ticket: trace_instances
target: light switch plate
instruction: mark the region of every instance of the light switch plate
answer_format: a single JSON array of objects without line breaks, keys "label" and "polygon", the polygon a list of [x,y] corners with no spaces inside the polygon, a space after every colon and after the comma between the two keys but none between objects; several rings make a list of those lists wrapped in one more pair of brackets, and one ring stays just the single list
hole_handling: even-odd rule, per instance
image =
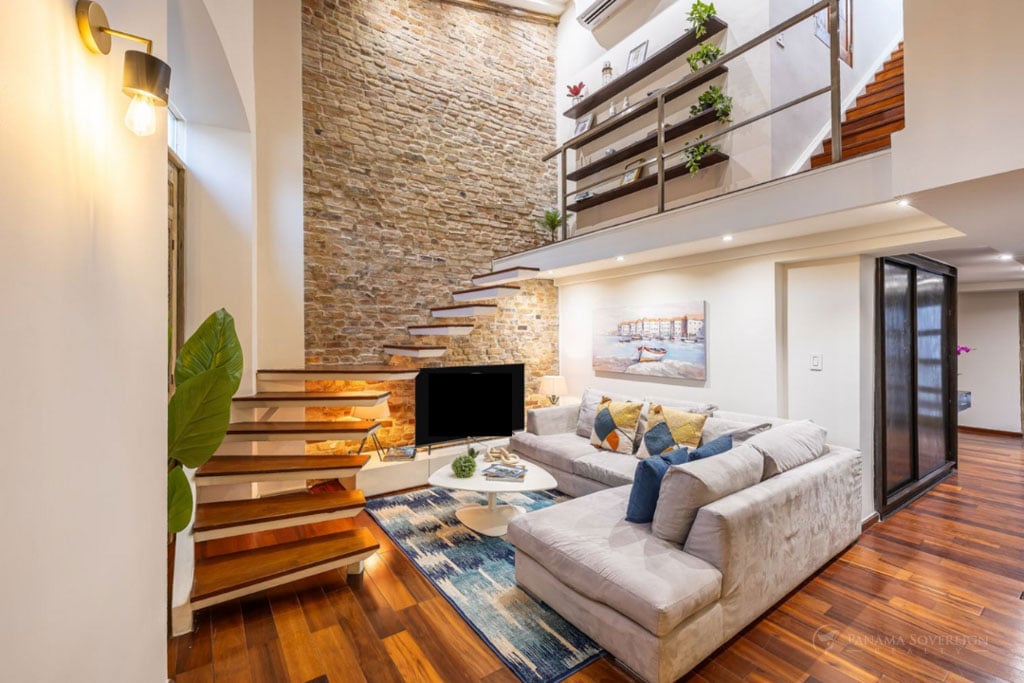
[{"label": "light switch plate", "polygon": [[810,361],[810,369],[813,371],[823,371],[823,358],[822,354],[811,354]]}]

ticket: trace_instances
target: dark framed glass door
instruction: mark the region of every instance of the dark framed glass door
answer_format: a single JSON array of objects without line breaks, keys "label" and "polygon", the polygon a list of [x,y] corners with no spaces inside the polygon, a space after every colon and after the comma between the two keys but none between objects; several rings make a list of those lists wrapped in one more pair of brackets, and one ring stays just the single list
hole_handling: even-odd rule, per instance
[{"label": "dark framed glass door", "polygon": [[956,271],[953,267],[916,255],[882,258],[877,260],[876,503],[880,515],[885,516],[920,495],[947,475],[956,465],[956,377],[955,373]]}]

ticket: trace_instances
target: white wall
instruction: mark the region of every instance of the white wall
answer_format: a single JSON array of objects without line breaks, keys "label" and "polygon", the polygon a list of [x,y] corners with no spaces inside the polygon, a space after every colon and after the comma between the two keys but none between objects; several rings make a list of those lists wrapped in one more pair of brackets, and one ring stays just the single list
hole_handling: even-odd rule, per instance
[{"label": "white wall", "polygon": [[[857,96],[892,52],[902,37],[902,3],[889,0],[856,0],[853,4],[853,32],[852,67],[840,61],[840,78],[844,112],[853,105]],[[807,20],[783,33],[784,48],[773,41],[771,50],[772,106],[776,106],[830,84],[829,48],[814,35],[814,20]],[[830,119],[830,96],[826,94],[772,117],[772,172],[775,177],[794,171],[794,166],[820,151],[820,143]],[[770,0],[771,25],[775,25],[813,4],[812,0]]]},{"label": "white wall", "polygon": [[958,384],[960,389],[972,392],[973,407],[959,414],[959,425],[1021,433],[1021,382],[1020,359],[1021,333],[1019,326],[1018,291],[993,292],[961,293],[958,298],[958,344],[972,347],[972,352],[960,356],[958,360]]},{"label": "white wall", "polygon": [[301,2],[297,0],[258,0],[255,4],[255,90],[257,169],[257,333],[259,341],[257,362],[260,367],[303,367],[305,359],[304,321],[303,138],[301,75]]},{"label": "white wall", "polygon": [[[893,183],[898,195],[1024,168],[1024,136],[1020,135],[1020,113],[1024,105],[1024,89],[1020,88],[1020,66],[1024,53],[1019,29],[1024,23],[1024,3],[1001,0],[979,0],[966,4],[952,0],[904,0],[905,26],[906,129],[893,136]],[[964,103],[974,92],[990,98],[994,104],[987,106],[983,124],[973,126],[964,120]],[[959,148],[972,151],[951,155],[949,150]]]},{"label": "white wall", "polygon": [[[117,40],[109,57],[88,53],[78,35],[73,2],[63,0],[2,4],[17,26],[0,45],[0,61],[5,65],[0,96],[0,186],[4,195],[0,232],[0,304],[5,320],[0,348],[6,360],[0,392],[0,410],[5,416],[1,493],[7,515],[0,536],[2,550],[0,644],[5,680],[62,683],[66,681],[165,681],[166,559],[166,484],[167,242],[166,139],[162,118],[154,137],[136,138],[122,123],[128,100],[121,92],[122,53],[135,45]],[[116,27],[152,38],[158,57],[166,50],[166,3],[104,0],[106,12]]]},{"label": "white wall", "polygon": [[[870,340],[873,279],[864,275],[872,269],[858,257],[810,262],[799,251],[766,256],[736,259],[616,277],[613,272],[559,281],[560,371],[567,379],[571,394],[579,395],[588,386],[639,396],[650,395],[716,402],[724,410],[814,420],[828,429],[830,442],[862,450],[864,457],[863,513],[866,518],[874,509],[872,458],[872,355],[861,346],[865,335]],[[698,383],[594,372],[591,362],[594,309],[688,301],[707,301],[707,382]],[[812,373],[808,370],[810,353],[822,353],[826,370]]]}]

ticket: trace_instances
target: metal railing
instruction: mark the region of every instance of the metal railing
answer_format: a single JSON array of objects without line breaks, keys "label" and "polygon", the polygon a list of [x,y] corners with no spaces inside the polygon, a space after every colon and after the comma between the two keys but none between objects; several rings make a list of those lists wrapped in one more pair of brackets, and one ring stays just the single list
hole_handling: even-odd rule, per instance
[{"label": "metal railing", "polygon": [[[838,0],[821,0],[811,6],[774,26],[708,64],[642,99],[619,113],[562,143],[558,148],[544,156],[543,162],[559,156],[560,178],[560,205],[562,218],[562,239],[569,237],[567,215],[568,197],[611,182],[608,178],[568,192],[567,152],[602,137],[605,132],[621,125],[621,121],[633,112],[655,104],[657,113],[657,158],[641,165],[641,169],[657,164],[657,215],[665,211],[666,162],[669,157],[686,153],[689,149],[722,137],[737,130],[826,93],[830,93],[831,139],[832,164],[842,160],[842,99],[839,62],[840,58]],[[823,10],[828,12],[830,80],[828,85],[755,115],[669,154],[665,152],[666,136],[665,103],[685,92],[710,69],[717,69]]]}]

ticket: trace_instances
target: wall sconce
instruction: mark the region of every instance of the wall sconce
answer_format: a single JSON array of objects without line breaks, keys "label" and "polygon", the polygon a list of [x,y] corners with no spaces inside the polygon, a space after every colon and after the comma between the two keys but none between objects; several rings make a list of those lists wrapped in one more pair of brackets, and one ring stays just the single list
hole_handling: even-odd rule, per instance
[{"label": "wall sconce", "polygon": [[142,43],[146,46],[146,52],[131,50],[124,52],[123,92],[132,99],[125,117],[125,125],[137,135],[146,137],[156,131],[156,106],[167,106],[171,69],[169,65],[151,54],[152,41],[139,36],[112,29],[102,8],[98,3],[90,0],[78,0],[76,7],[76,18],[83,41],[89,50],[98,54],[109,54],[111,47],[111,37],[115,36]]}]

